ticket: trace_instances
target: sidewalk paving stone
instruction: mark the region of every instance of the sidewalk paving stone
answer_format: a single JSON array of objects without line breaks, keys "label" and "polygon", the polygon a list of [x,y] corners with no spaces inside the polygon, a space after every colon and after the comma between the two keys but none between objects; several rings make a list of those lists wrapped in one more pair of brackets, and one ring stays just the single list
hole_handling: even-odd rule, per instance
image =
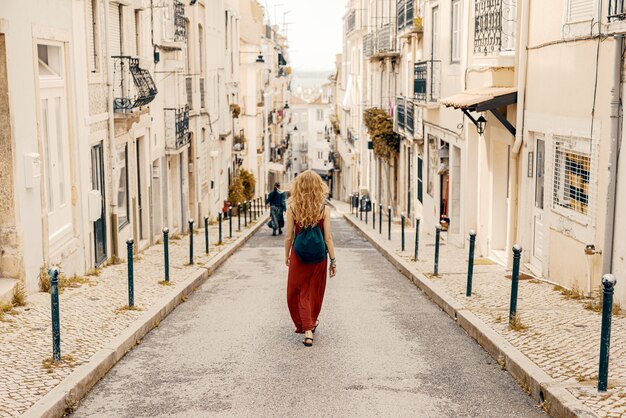
[{"label": "sidewalk paving stone", "polygon": [[[482,259],[474,268],[472,297],[466,297],[468,250],[447,241],[447,232],[443,231],[439,257],[439,276],[433,276],[435,235],[421,229],[420,236],[419,261],[413,262],[415,229],[406,227],[405,232],[406,245],[405,252],[401,252],[401,229],[398,220],[392,220],[392,241],[387,240],[387,220],[385,215],[382,235],[370,225],[362,230],[396,256],[412,263],[415,271],[420,272],[439,285],[465,309],[470,311],[504,338],[599,416],[608,417],[620,417],[626,412],[626,326],[626,315],[613,315],[611,338],[611,353],[609,371],[609,389],[605,394],[596,391],[598,371],[601,321],[601,314],[584,308],[589,299],[575,300],[566,298],[549,283],[539,280],[520,280],[519,285],[517,310],[522,323],[527,329],[520,331],[511,330],[508,325],[509,305],[511,287],[510,270],[498,264]],[[361,220],[351,214],[348,203],[333,201],[334,206],[359,224],[365,225],[365,220]]]}]

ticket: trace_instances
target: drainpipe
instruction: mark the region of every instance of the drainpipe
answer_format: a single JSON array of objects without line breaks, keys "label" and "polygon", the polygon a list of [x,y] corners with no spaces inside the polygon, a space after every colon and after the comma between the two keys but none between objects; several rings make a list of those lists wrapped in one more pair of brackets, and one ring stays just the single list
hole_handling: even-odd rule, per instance
[{"label": "drainpipe", "polygon": [[619,165],[619,153],[621,141],[621,76],[622,54],[624,39],[624,35],[615,35],[614,40],[612,86],[611,91],[610,114],[611,123],[610,128],[609,180],[607,194],[604,239],[603,258],[602,270],[603,274],[610,273],[612,269],[614,236],[614,225],[616,205],[617,177]]},{"label": "drainpipe", "polygon": [[[115,159],[115,135],[114,120],[113,97],[113,68],[110,53],[109,11],[110,5],[110,0],[105,1],[104,19],[105,29],[105,61],[107,76],[107,97],[108,101],[107,108],[109,115],[108,121],[109,141],[109,154],[108,162],[112,176],[109,182],[109,198],[111,214],[116,213],[117,203],[117,195],[113,190],[113,182],[114,184],[113,174],[115,171],[114,163]],[[112,232],[111,237],[115,251],[115,255],[117,255],[117,226],[110,222]]]}]

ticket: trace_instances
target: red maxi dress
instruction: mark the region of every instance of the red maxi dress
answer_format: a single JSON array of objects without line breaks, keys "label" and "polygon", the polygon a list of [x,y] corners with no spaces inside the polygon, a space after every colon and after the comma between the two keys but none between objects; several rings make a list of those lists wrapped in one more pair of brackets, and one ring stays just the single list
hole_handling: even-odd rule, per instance
[{"label": "red maxi dress", "polygon": [[[290,254],[287,290],[287,301],[291,317],[296,327],[295,333],[303,333],[307,330],[311,330],[316,324],[322,305],[325,291],[327,276],[327,257],[321,262],[313,264],[308,264],[302,263],[293,249],[293,243]],[[323,223],[324,219],[323,217],[317,223],[324,235]],[[296,221],[295,230],[296,237],[301,228]]]}]

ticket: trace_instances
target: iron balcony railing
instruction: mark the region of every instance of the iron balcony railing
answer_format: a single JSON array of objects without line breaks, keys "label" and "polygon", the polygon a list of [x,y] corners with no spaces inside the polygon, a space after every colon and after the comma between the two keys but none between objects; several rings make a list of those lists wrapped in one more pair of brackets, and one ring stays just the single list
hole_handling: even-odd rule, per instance
[{"label": "iron balcony railing", "polygon": [[421,103],[437,102],[440,97],[441,73],[441,62],[433,60],[419,62],[414,64],[414,99]]},{"label": "iron balcony railing", "polygon": [[174,0],[174,40],[177,41],[182,42],[186,40],[187,36],[186,32],[185,7],[182,1],[178,0]]},{"label": "iron balcony railing", "polygon": [[139,59],[128,56],[113,56],[113,97],[114,111],[124,113],[149,104],[155,97],[158,91],[156,86],[148,70],[139,67]]},{"label": "iron balcony railing", "polygon": [[406,113],[406,115],[405,130],[411,134],[415,133],[414,132],[415,120],[414,115],[415,117],[415,110],[413,105],[409,102],[407,102]]},{"label": "iron balcony railing", "polygon": [[189,108],[187,105],[180,108],[165,108],[165,126],[166,148],[173,150],[177,150],[185,146],[190,142],[191,136],[189,128]]},{"label": "iron balcony railing", "polygon": [[409,29],[413,27],[414,9],[414,0],[397,0],[397,23],[398,33],[405,29]]},{"label": "iron balcony railing", "polygon": [[356,24],[356,11],[352,11],[348,16],[346,20],[346,33],[349,33],[355,30]]},{"label": "iron balcony railing", "polygon": [[388,53],[396,51],[396,38],[392,30],[392,24],[388,23],[383,26],[377,31],[376,40],[376,44],[375,53]]},{"label": "iron balcony railing", "polygon": [[609,0],[608,13],[608,17],[609,21],[616,20],[622,20],[626,19],[626,0]]},{"label": "iron balcony railing", "polygon": [[397,99],[396,110],[397,129],[404,129],[405,125],[405,119],[406,115],[405,108],[405,104],[404,99],[399,98],[401,99]]},{"label": "iron balcony railing", "polygon": [[475,18],[474,53],[490,54],[515,50],[516,26],[517,0],[475,0]]},{"label": "iron balcony railing", "polygon": [[373,55],[374,51],[374,46],[375,40],[374,33],[370,32],[363,37],[363,52],[365,57],[369,57]]}]

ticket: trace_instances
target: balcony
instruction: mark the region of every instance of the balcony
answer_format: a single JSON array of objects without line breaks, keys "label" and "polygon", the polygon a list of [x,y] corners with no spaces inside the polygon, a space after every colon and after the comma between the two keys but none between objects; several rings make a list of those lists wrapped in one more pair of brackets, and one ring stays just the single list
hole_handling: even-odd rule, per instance
[{"label": "balcony", "polygon": [[154,99],[157,93],[157,88],[148,70],[140,68],[139,63],[139,59],[128,56],[113,56],[113,102],[115,112],[124,113],[130,113],[134,109],[139,108],[148,104]]},{"label": "balcony", "polygon": [[392,24],[388,23],[379,29],[376,34],[376,41],[374,51],[374,55],[379,57],[384,56],[392,56],[399,55],[399,51],[397,49],[397,39],[394,35],[394,33],[392,30]]},{"label": "balcony", "polygon": [[181,0],[174,0],[174,41],[180,42],[184,42],[187,38],[185,20],[185,7]]},{"label": "balcony", "polygon": [[397,99],[396,110],[396,132],[400,130],[405,128],[406,111],[405,106],[404,99]]},{"label": "balcony", "polygon": [[397,27],[399,32],[413,28],[414,10],[414,0],[397,0]]},{"label": "balcony", "polygon": [[608,21],[621,20],[626,20],[626,0],[609,0],[608,13]]},{"label": "balcony", "polygon": [[[498,54],[504,52],[511,52],[515,50],[517,0],[476,0],[475,5],[475,23],[474,46],[474,53],[488,55]],[[618,0],[622,2],[625,0]]]},{"label": "balcony", "polygon": [[345,26],[346,34],[348,34],[354,31],[356,27],[356,11],[353,10],[348,16],[346,19]]},{"label": "balcony", "polygon": [[374,51],[374,47],[375,41],[374,33],[367,33],[363,38],[363,52],[365,57],[369,57],[373,55]]},{"label": "balcony", "polygon": [[441,71],[441,62],[432,60],[428,61],[423,61],[414,64],[414,99],[418,102],[423,104],[437,102],[440,97]]},{"label": "balcony", "polygon": [[189,130],[189,106],[185,106],[180,108],[168,108],[164,109],[165,113],[165,129],[166,149],[172,151],[176,151],[181,149],[189,143],[191,138],[191,134]]}]

